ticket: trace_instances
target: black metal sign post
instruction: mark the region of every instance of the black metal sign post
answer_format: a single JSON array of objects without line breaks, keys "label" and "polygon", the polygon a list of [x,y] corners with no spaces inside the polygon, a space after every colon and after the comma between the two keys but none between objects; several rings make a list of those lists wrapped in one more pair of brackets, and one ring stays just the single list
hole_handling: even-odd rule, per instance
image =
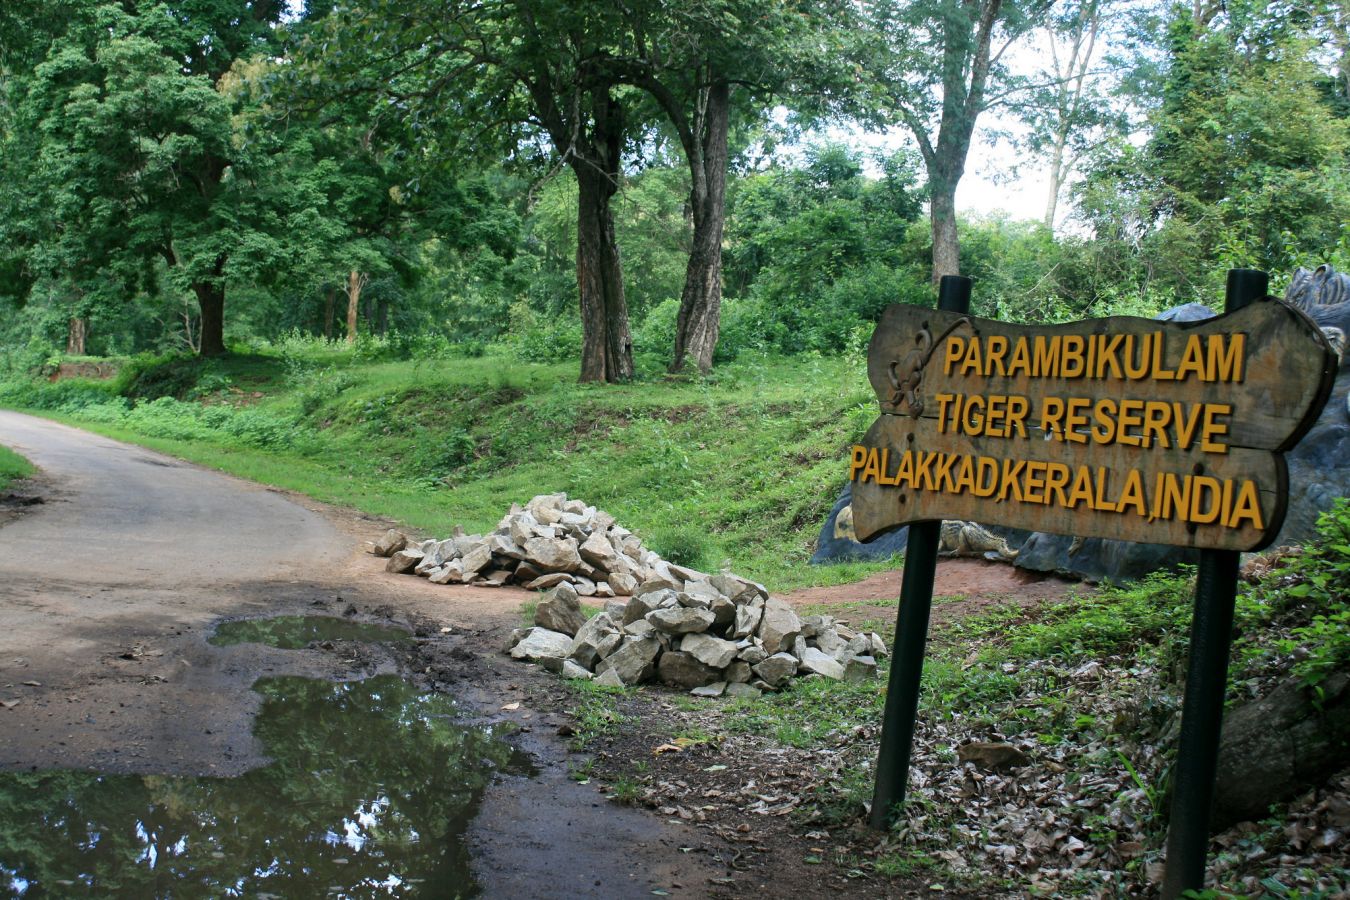
[{"label": "black metal sign post", "polygon": [[[1209,834],[1210,810],[1213,802],[1239,567],[1239,552],[1230,550],[1203,550],[1199,561],[1179,743],[1173,775],[1173,796],[1169,822],[1163,896],[1167,900],[1181,896],[1187,890],[1203,890]],[[1224,311],[1232,312],[1264,297],[1268,289],[1268,274],[1257,270],[1232,269],[1228,272]]]},{"label": "black metal sign post", "polygon": [[[889,675],[870,824],[879,830],[888,827],[896,811],[905,799],[917,712],[923,660],[927,636],[941,527],[941,521],[924,521],[909,526],[891,670]],[[969,309],[972,280],[961,276],[943,276],[940,282],[938,309],[965,314]]]}]

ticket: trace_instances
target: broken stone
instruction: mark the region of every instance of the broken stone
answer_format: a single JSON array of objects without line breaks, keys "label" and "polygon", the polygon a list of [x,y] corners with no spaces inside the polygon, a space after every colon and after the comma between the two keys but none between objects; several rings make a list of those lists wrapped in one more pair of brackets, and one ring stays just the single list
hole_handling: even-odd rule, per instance
[{"label": "broken stone", "polygon": [[479,573],[488,568],[492,560],[492,555],[487,543],[480,543],[468,552],[464,554],[461,560],[466,575]]},{"label": "broken stone", "polygon": [[801,632],[803,637],[812,638],[827,632],[833,632],[834,621],[832,616],[820,615],[812,615],[801,619]]},{"label": "broken stone", "polygon": [[595,584],[594,596],[601,598],[611,598],[615,596],[613,589],[607,582],[602,581]]},{"label": "broken stone", "polygon": [[597,588],[595,582],[585,577],[576,576],[574,579],[574,588],[576,593],[581,596],[595,596]]},{"label": "broken stone", "polygon": [[602,613],[585,621],[575,633],[575,637],[569,650],[568,657],[589,669],[593,669],[599,661],[613,652],[622,641],[623,636],[613,619],[606,614]]},{"label": "broken stone", "polygon": [[760,588],[753,583],[726,573],[714,575],[709,579],[712,586],[737,605],[742,605],[750,602],[755,599],[763,599]]},{"label": "broken stone", "polygon": [[543,570],[557,572],[573,572],[581,566],[581,560],[578,551],[578,544],[574,538],[554,539],[536,537],[526,541],[523,547],[525,558]]},{"label": "broken stone", "polygon": [[539,524],[537,520],[530,512],[526,511],[512,518],[509,533],[512,540],[518,547],[523,547],[524,543],[537,535],[535,531]]},{"label": "broken stone", "polygon": [[447,584],[459,582],[463,580],[463,568],[460,560],[456,559],[449,561],[436,573],[429,577],[430,582],[436,584]]},{"label": "broken stone", "polygon": [[720,628],[734,624],[738,608],[731,600],[720,596],[712,602],[711,609],[715,617],[715,627]]},{"label": "broken stone", "polygon": [[862,655],[870,655],[876,658],[883,658],[888,656],[889,652],[884,640],[878,634],[871,632],[867,632],[866,635],[869,639],[871,644],[871,654],[859,654]]},{"label": "broken stone", "polygon": [[657,669],[658,678],[664,683],[678,687],[691,688],[711,684],[723,679],[720,670],[702,663],[691,654],[683,651],[671,651],[661,654]]},{"label": "broken stone", "polygon": [[667,562],[666,564],[669,572],[682,582],[707,580],[709,576],[706,574],[693,569],[676,564]]},{"label": "broken stone", "polygon": [[504,569],[493,569],[486,574],[484,584],[491,587],[498,587],[502,586],[508,582],[513,574],[510,570]]},{"label": "broken stone", "polygon": [[807,672],[813,672],[822,676],[836,680],[842,679],[845,673],[844,666],[833,657],[817,648],[808,647],[800,658],[800,669]]},{"label": "broken stone", "polygon": [[609,584],[616,595],[623,596],[631,596],[637,588],[637,581],[633,575],[623,572],[615,572],[610,575]]},{"label": "broken stone", "polygon": [[772,654],[790,649],[801,631],[801,622],[793,609],[783,599],[771,598],[765,602],[763,616],[757,632],[766,650]]},{"label": "broken stone", "polygon": [[551,590],[537,605],[534,617],[535,624],[552,631],[565,633],[571,636],[576,635],[586,622],[586,618],[580,607],[577,592],[568,584],[560,584]]},{"label": "broken stone", "polygon": [[654,662],[661,649],[660,641],[650,638],[630,638],[625,639],[623,643],[617,650],[597,664],[597,674],[603,674],[609,671],[616,671],[622,683],[626,685],[635,685],[649,678],[654,668]]},{"label": "broken stone", "polygon": [[839,662],[843,662],[852,655],[849,643],[843,639],[836,633],[831,625],[828,629],[820,631],[815,638],[816,645],[820,650],[829,655]]},{"label": "broken stone", "polygon": [[1030,760],[1022,750],[1008,743],[996,742],[974,742],[958,747],[958,758],[961,763],[970,762],[982,770],[993,771],[1029,765]]},{"label": "broken stone", "polygon": [[683,607],[655,609],[643,617],[658,630],[670,634],[684,634],[705,631],[711,626],[716,618],[710,610]]},{"label": "broken stone", "polygon": [[750,663],[743,660],[736,660],[727,667],[725,672],[725,676],[728,682],[747,683],[752,679],[752,669]]},{"label": "broken stone", "polygon": [[643,619],[640,619],[623,626],[624,632],[635,637],[651,637],[657,634],[656,630],[650,623]]},{"label": "broken stone", "polygon": [[844,679],[853,682],[859,682],[874,679],[877,675],[877,663],[873,657],[853,655],[849,657],[843,662],[844,668]]},{"label": "broken stone", "polygon": [[597,530],[591,534],[579,548],[579,555],[587,562],[606,572],[610,571],[617,566],[615,550],[610,542],[601,531]]},{"label": "broken stone", "polygon": [[571,576],[565,573],[551,573],[539,577],[526,584],[525,588],[529,590],[545,590],[561,584],[571,582]]},{"label": "broken stone", "polygon": [[706,685],[693,688],[690,692],[693,696],[708,697],[717,697],[722,695],[727,687],[727,683],[719,681]]},{"label": "broken stone", "polygon": [[753,666],[761,662],[767,658],[769,654],[761,647],[752,644],[742,649],[738,653],[738,658],[748,663]]},{"label": "broken stone", "polygon": [[752,699],[760,697],[762,693],[761,689],[755,686],[746,683],[728,682],[725,693],[727,697]]},{"label": "broken stone", "polygon": [[391,528],[375,543],[372,552],[379,557],[390,557],[395,553],[404,549],[408,544],[407,536]]},{"label": "broken stone", "polygon": [[775,653],[752,667],[754,673],[768,685],[776,688],[795,675],[798,669],[798,659],[787,653]]},{"label": "broken stone", "polygon": [[737,651],[735,643],[703,633],[688,633],[681,642],[679,650],[689,654],[704,664],[719,670],[727,667],[736,659]]},{"label": "broken stone", "polygon": [[519,544],[508,535],[493,534],[488,541],[489,551],[493,554],[517,560],[523,559],[524,554]]},{"label": "broken stone", "polygon": [[595,676],[594,680],[596,684],[614,687],[625,687],[624,683],[616,670],[610,669]]},{"label": "broken stone", "polygon": [[420,550],[412,549],[401,549],[390,556],[389,561],[386,565],[386,571],[398,574],[410,573],[425,556]]},{"label": "broken stone", "polygon": [[736,610],[735,624],[733,636],[737,638],[747,637],[755,633],[759,628],[764,609],[764,601],[756,596],[747,604],[738,606]]},{"label": "broken stone", "polygon": [[566,657],[573,639],[566,634],[541,627],[527,629],[524,635],[509,652],[513,658],[536,662],[541,662],[546,659],[561,660]]}]

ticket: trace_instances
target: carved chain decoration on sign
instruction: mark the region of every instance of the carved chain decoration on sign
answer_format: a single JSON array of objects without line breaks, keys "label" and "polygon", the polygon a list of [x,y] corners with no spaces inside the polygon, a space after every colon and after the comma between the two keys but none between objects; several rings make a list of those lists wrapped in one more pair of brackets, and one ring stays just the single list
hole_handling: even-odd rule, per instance
[{"label": "carved chain decoration on sign", "polygon": [[854,526],[861,541],[911,521],[962,519],[1074,535],[1231,550],[1257,550],[1272,541],[1284,518],[1288,476],[1281,453],[1299,440],[1330,390],[1336,359],[1319,329],[1301,311],[1271,298],[1204,322],[1179,324],[1119,317],[1048,327],[1019,326],[918,307],[895,305],[887,309],[870,344],[868,367],[883,413],[851,455]]}]

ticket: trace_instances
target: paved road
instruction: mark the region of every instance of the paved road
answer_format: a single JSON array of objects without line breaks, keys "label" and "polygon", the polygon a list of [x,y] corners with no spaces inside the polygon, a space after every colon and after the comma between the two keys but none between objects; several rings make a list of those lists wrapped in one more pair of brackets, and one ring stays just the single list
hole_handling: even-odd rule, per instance
[{"label": "paved road", "polygon": [[[382,562],[358,551],[360,540],[378,533],[379,524],[342,510],[311,510],[272,490],[30,415],[0,411],[0,440],[38,465],[47,502],[0,528],[0,701],[18,704],[0,707],[0,770],[66,768],[119,772],[229,775],[265,762],[250,732],[259,696],[249,688],[259,675],[284,673],[343,679],[393,665],[376,653],[355,666],[320,650],[286,651],[244,644],[218,649],[204,640],[221,617],[306,612],[340,613],[350,603],[456,623],[454,639],[478,653],[449,655],[475,708],[495,712],[506,698],[539,728],[521,735],[540,770],[534,779],[509,779],[491,788],[472,832],[476,870],[487,897],[575,896],[584,897],[647,896],[658,885],[707,883],[703,860],[677,851],[699,841],[693,832],[664,824],[640,811],[610,806],[594,789],[569,779],[567,749],[552,736],[558,721],[550,709],[531,710],[525,684],[530,674],[496,652],[505,631],[519,622],[514,591],[432,587],[423,580],[383,574]],[[553,691],[551,675],[533,678]]]},{"label": "paved road", "polygon": [[0,410],[0,441],[21,453],[55,481],[58,491],[55,501],[6,528],[0,536],[0,571],[6,579],[49,581],[53,576],[76,575],[79,581],[98,586],[137,584],[213,585],[312,569],[344,559],[350,547],[326,519],[265,488],[180,462],[146,450],[35,417]]}]

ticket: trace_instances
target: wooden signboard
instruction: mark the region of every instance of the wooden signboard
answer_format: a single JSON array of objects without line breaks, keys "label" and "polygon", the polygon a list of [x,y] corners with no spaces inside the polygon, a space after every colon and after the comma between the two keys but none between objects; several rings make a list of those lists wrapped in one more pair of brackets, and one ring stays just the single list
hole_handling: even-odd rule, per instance
[{"label": "wooden signboard", "polygon": [[1299,310],[1273,298],[1203,322],[1179,324],[1119,316],[1044,328],[1013,325],[940,310],[898,305],[887,308],[869,348],[868,373],[883,413],[850,456],[854,526],[861,541],[909,522],[945,519],[969,520],[1070,535],[1231,550],[1258,550],[1274,539],[1284,518],[1288,479],[1281,451],[1293,446],[1312,423],[1330,391],[1337,359],[1316,325]]},{"label": "wooden signboard", "polygon": [[1224,316],[1188,324],[1115,317],[1038,329],[969,317],[970,279],[944,276],[937,310],[897,305],[886,310],[869,347],[869,378],[881,404],[881,416],[849,456],[854,528],[861,540],[910,524],[870,821],[885,828],[904,800],[942,519],[959,519],[1070,535],[1189,546],[1200,550],[1183,714],[1178,744],[1163,896],[1169,900],[1203,885],[1240,551],[1258,549],[1272,541],[1283,523],[1288,487],[1283,451],[1292,448],[1314,422],[1331,391],[1338,360],[1318,327],[1299,310],[1267,296],[1268,276],[1255,270],[1229,270]]}]

